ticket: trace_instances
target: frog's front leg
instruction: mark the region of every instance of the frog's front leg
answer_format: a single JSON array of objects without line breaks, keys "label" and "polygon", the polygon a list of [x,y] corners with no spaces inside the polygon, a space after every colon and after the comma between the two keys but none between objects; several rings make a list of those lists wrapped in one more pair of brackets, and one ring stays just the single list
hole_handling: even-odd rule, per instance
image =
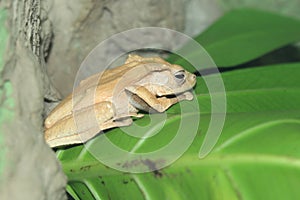
[{"label": "frog's front leg", "polygon": [[126,87],[126,91],[129,97],[130,103],[135,107],[142,110],[148,111],[151,109],[153,109],[159,112],[163,112],[167,109],[172,105],[181,100],[175,97],[173,98],[162,97],[158,97],[154,94],[152,93],[146,88],[142,86],[132,86],[130,87]]},{"label": "frog's front leg", "polygon": [[114,127],[118,127],[127,126],[131,125],[133,121],[131,117],[128,117],[120,119],[117,120],[113,119],[102,124],[101,127],[102,130],[108,129]]}]

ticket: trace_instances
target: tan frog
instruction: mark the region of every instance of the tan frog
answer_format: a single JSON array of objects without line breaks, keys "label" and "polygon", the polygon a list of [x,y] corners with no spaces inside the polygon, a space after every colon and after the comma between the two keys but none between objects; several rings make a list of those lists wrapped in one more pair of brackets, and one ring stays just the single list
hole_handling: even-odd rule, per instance
[{"label": "tan frog", "polygon": [[186,71],[181,67],[177,65],[173,65],[158,57],[143,58],[137,55],[129,55],[124,65],[96,74],[80,82],[79,86],[52,111],[45,121],[45,138],[47,143],[52,147],[73,144],[83,143],[97,135],[100,131],[114,127],[127,126],[132,123],[132,116],[141,117],[144,115],[138,113],[138,110],[163,112],[172,105],[182,100],[189,100],[194,99],[191,90],[196,82],[196,76]]}]

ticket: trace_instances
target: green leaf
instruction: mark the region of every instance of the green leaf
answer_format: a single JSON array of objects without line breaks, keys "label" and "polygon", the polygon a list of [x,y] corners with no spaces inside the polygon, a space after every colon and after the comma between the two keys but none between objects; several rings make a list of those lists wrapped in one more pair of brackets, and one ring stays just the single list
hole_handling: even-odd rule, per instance
[{"label": "green leaf", "polygon": [[[142,128],[133,126],[123,129],[117,128],[110,130],[88,142],[85,146],[81,145],[70,147],[56,152],[69,181],[67,191],[76,199],[297,199],[300,195],[299,187],[300,167],[300,63],[283,64],[238,70],[198,78],[193,101],[185,101],[170,108],[164,126],[160,126],[163,120],[153,121],[154,118],[163,119],[164,114],[156,114],[148,115],[134,122]],[[223,67],[232,66],[247,62],[292,42],[299,41],[300,35],[299,21],[269,13],[247,9],[230,12],[195,39],[203,45],[218,65]],[[121,149],[135,153],[153,152],[166,146],[173,140],[177,140],[173,149],[168,156],[175,152],[187,143],[192,143],[187,150],[171,165],[162,169],[158,168],[169,158],[164,156],[147,160],[142,157],[125,162],[127,157],[114,154],[105,142],[110,142]],[[187,61],[192,60],[198,70],[213,67],[213,63],[201,48],[188,44],[178,52],[185,53]],[[212,119],[220,119],[223,104],[227,104],[226,120],[220,137],[210,154],[203,159],[199,159],[199,153],[203,146],[215,144],[219,133],[212,132],[213,136],[205,134],[210,130]],[[106,166],[96,158],[101,154],[107,158],[113,160],[115,165],[127,171],[138,168],[147,167],[151,172],[138,174],[119,171]],[[187,62],[174,56],[168,60],[180,64],[190,71],[196,71]],[[181,122],[187,127],[179,142],[177,138]],[[153,136],[145,139],[132,136],[125,133],[133,133],[138,136]],[[156,124],[145,130],[141,129],[154,122]],[[223,82],[225,86],[227,99],[224,100]],[[218,109],[212,114],[212,108]],[[196,120],[200,115],[200,123]],[[200,113],[196,110],[200,107]],[[193,129],[198,131],[194,133]]]},{"label": "green leaf", "polygon": [[[235,66],[250,61],[285,45],[300,41],[300,22],[295,19],[271,13],[249,9],[240,9],[228,13],[216,22],[205,31],[195,38],[198,43],[204,47],[204,48],[212,58],[218,67],[226,67]],[[169,61],[180,65],[187,66],[188,71],[195,71],[195,68],[190,65],[186,60],[198,60],[197,66],[195,66],[198,70],[213,67],[206,59],[207,55],[201,50],[193,48],[195,47],[189,43],[177,52],[181,54],[186,55],[185,59],[180,59],[176,56],[172,56]]]},{"label": "green leaf", "polygon": [[[197,134],[188,150],[175,162],[171,166],[152,172],[140,174],[133,174],[121,172],[107,167],[97,160],[88,150],[81,145],[58,151],[58,155],[63,168],[69,179],[69,190],[72,195],[76,194],[77,199],[297,199],[300,195],[299,187],[300,167],[300,98],[300,63],[286,64],[229,72],[222,74],[226,90],[228,110],[224,127],[217,144],[211,153],[203,159],[199,159],[199,151],[202,144],[211,119],[210,106],[210,95],[221,95],[217,93],[208,94],[204,79],[216,80],[218,75],[211,75],[197,81],[196,96],[201,112],[200,123]],[[124,133],[118,128],[109,131],[104,135],[100,135],[88,143],[89,148],[94,145],[101,151],[107,151],[103,146],[97,146],[97,142],[107,136],[114,144],[127,150],[133,149],[139,143],[138,152],[146,152],[160,148],[176,136],[178,125],[185,118],[193,123],[194,117],[200,114],[191,109],[186,113],[180,114],[180,106],[177,104],[168,110],[168,117],[165,125],[161,131],[157,134],[139,144],[140,140]],[[149,122],[149,116],[136,121],[141,125]],[[189,101],[185,101],[185,105],[193,107]],[[142,165],[146,163],[142,160],[135,165]],[[130,168],[132,165],[124,165],[124,168]]]}]

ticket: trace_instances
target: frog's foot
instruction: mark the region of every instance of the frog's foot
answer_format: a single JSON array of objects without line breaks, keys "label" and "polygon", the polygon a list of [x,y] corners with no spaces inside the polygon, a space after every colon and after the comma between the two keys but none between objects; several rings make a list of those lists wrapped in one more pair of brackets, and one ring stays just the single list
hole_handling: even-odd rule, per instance
[{"label": "frog's foot", "polygon": [[176,97],[178,100],[178,101],[187,100],[192,100],[194,96],[193,96],[192,92],[188,91],[186,92],[185,92],[181,94]]}]

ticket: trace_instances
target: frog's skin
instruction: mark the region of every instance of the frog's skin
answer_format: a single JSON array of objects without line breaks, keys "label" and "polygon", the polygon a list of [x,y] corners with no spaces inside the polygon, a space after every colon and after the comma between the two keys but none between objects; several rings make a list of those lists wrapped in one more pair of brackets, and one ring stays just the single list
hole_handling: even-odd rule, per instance
[{"label": "frog's skin", "polygon": [[196,82],[196,76],[186,71],[180,66],[171,64],[158,57],[143,58],[137,55],[129,55],[124,65],[94,75],[80,82],[79,86],[54,109],[45,120],[45,138],[50,147],[54,147],[73,144],[83,143],[97,135],[100,131],[114,127],[127,126],[132,123],[132,116],[141,117],[144,115],[138,114],[138,110],[163,112],[172,105],[182,100],[189,100],[194,99],[191,90]]}]

